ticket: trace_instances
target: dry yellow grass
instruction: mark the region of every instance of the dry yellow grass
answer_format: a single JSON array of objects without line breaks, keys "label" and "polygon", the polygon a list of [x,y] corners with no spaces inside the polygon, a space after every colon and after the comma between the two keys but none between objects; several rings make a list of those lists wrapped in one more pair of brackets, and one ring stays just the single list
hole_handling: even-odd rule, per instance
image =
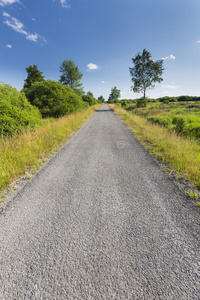
[{"label": "dry yellow grass", "polygon": [[136,135],[140,141],[145,141],[149,143],[153,146],[152,152],[157,156],[162,157],[171,167],[176,169],[182,173],[185,179],[187,179],[197,187],[200,188],[200,145],[195,141],[178,136],[175,132],[170,132],[165,128],[158,125],[153,124],[149,122],[144,118],[128,112],[118,106],[110,105],[110,106],[114,111],[131,129]]},{"label": "dry yellow grass", "polygon": [[41,163],[41,159],[46,155],[52,151],[58,150],[75,131],[91,116],[100,105],[97,105],[80,112],[63,117],[48,124],[44,125],[36,130],[29,132],[23,132],[22,134],[14,136],[10,138],[2,138],[0,141],[0,191],[13,181],[17,179],[21,175],[26,173],[33,165],[36,170]]}]

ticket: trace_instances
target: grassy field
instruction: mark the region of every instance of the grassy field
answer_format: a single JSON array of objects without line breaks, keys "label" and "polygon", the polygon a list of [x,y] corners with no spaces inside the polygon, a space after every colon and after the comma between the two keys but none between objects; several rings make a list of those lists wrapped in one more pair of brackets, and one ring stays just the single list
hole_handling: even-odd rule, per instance
[{"label": "grassy field", "polygon": [[37,170],[43,161],[43,158],[50,153],[54,152],[60,148],[74,132],[78,130],[81,126],[101,105],[100,104],[77,113],[66,116],[50,122],[47,122],[34,131],[25,131],[21,134],[15,135],[9,138],[1,138],[0,143],[0,191],[12,182],[31,169],[33,172]]},{"label": "grassy field", "polygon": [[[193,187],[200,188],[200,146],[198,141],[189,139],[178,134],[174,131],[171,131],[164,127],[153,123],[148,120],[146,115],[144,118],[143,113],[139,115],[127,111],[116,105],[109,105],[119,117],[121,117],[125,124],[127,124],[136,135],[140,141],[146,145],[146,146],[154,156],[158,157],[168,163],[170,167],[175,169],[182,173],[182,177],[186,180],[189,180],[193,186]],[[143,112],[141,108],[140,112]]]},{"label": "grassy field", "polygon": [[179,134],[194,139],[200,139],[200,102],[187,102],[157,103],[153,103],[149,102],[146,108],[140,108],[132,109],[132,106],[127,107],[128,110],[133,112],[133,113],[146,118],[152,123],[161,125],[166,127],[169,131],[174,131]]}]

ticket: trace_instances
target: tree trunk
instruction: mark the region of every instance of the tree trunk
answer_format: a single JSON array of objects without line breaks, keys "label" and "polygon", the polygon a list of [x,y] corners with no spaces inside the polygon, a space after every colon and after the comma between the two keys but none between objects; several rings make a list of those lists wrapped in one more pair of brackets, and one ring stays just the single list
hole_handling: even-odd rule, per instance
[{"label": "tree trunk", "polygon": [[146,89],[144,89],[144,100],[146,100]]}]

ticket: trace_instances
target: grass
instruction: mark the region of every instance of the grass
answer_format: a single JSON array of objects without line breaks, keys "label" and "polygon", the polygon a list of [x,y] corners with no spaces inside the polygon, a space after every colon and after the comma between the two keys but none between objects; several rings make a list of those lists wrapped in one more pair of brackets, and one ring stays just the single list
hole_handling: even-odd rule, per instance
[{"label": "grass", "polygon": [[[43,125],[34,131],[27,131],[9,138],[1,138],[0,143],[0,191],[22,175],[27,173],[27,178],[30,178],[32,174],[36,172],[42,163],[44,163],[44,157],[53,152],[57,151],[67,140],[74,132],[78,130],[81,126],[101,105],[96,105],[83,111],[60,118]],[[31,175],[29,172],[31,169]]]},{"label": "grass", "polygon": [[[146,108],[137,108],[132,110],[132,112],[140,116],[143,116],[153,123],[159,124],[164,126],[171,131],[173,130],[179,134],[195,139],[199,140],[200,136],[200,104],[197,102],[171,102],[167,104],[163,103],[153,103],[149,102]],[[126,108],[130,111],[130,106]]]},{"label": "grass", "polygon": [[[179,135],[172,131],[171,132],[166,128],[160,125],[154,124],[149,121],[144,117],[136,115],[123,109],[118,106],[110,105],[110,106],[114,111],[131,129],[136,135],[140,141],[144,143],[151,151],[155,156],[160,158],[169,164],[169,166],[173,168],[182,173],[184,179],[188,180],[192,183],[195,188],[200,188],[200,146],[198,141],[192,140]],[[149,143],[152,147],[148,147]]]}]

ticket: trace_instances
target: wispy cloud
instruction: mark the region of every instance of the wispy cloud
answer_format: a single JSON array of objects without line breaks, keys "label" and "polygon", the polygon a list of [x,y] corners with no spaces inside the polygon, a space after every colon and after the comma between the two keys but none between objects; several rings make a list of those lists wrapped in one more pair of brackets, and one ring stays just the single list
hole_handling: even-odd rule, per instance
[{"label": "wispy cloud", "polygon": [[22,23],[17,19],[13,17],[12,17],[8,14],[7,13],[3,13],[3,16],[7,18],[3,23],[7,25],[17,32],[22,33],[20,34],[28,35],[28,33],[24,30],[24,26],[23,23]]},{"label": "wispy cloud", "polygon": [[70,8],[71,6],[72,5],[68,5],[66,0],[60,0],[61,4],[63,8]]},{"label": "wispy cloud", "polygon": [[38,41],[38,38],[40,38],[40,34],[39,36],[36,32],[35,34],[28,34],[26,37],[27,40],[30,40],[36,42]]},{"label": "wispy cloud", "polygon": [[163,85],[161,86],[165,89],[176,89],[180,88],[180,86],[172,85]]},{"label": "wispy cloud", "polygon": [[95,65],[97,64],[90,63],[86,66],[88,67],[87,71],[93,71],[99,69],[99,66]]},{"label": "wispy cloud", "polygon": [[16,3],[20,3],[20,1],[18,0],[0,0],[0,6],[10,5]]},{"label": "wispy cloud", "polygon": [[3,12],[2,15],[4,16],[5,20],[4,19],[3,23],[10,27],[15,31],[20,33],[21,34],[25,35],[27,40],[30,40],[36,42],[40,39],[46,43],[46,42],[45,38],[41,36],[37,33],[32,34],[32,33],[27,32],[24,27],[25,27],[23,23],[18,20],[17,18],[13,17],[9,14],[5,12]]},{"label": "wispy cloud", "polygon": [[197,43],[200,43],[200,40],[197,40]]},{"label": "wispy cloud", "polygon": [[105,81],[101,81],[102,84],[107,84],[109,82]]},{"label": "wispy cloud", "polygon": [[10,48],[11,50],[12,46],[13,45],[8,44],[7,43],[6,48]]},{"label": "wispy cloud", "polygon": [[172,54],[170,54],[170,55],[162,58],[162,60],[175,60],[175,56]]}]

